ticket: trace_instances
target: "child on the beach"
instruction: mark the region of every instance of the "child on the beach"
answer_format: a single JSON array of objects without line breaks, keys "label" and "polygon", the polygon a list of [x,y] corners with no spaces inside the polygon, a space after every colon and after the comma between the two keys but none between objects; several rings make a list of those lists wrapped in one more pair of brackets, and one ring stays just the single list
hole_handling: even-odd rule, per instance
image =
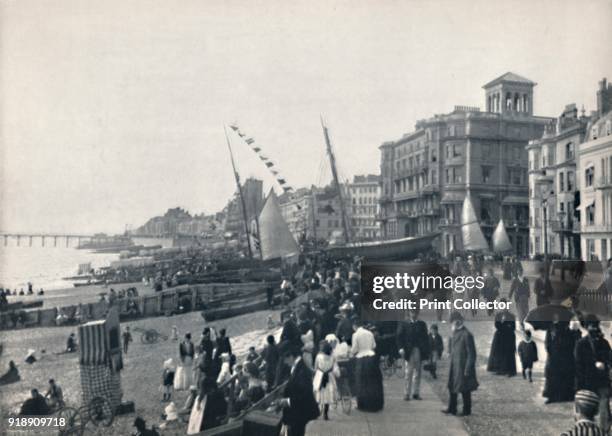
[{"label": "child on the beach", "polygon": [[169,401],[171,400],[173,389],[175,371],[173,359],[171,358],[163,362],[163,367],[164,369],[162,377],[162,389],[163,395],[162,402]]},{"label": "child on the beach", "polygon": [[518,353],[521,361],[522,367],[522,374],[524,379],[528,378],[529,382],[532,382],[532,368],[534,362],[538,361],[537,347],[535,343],[532,339],[532,335],[530,330],[526,330],[524,333],[524,339],[520,343],[518,349]]}]

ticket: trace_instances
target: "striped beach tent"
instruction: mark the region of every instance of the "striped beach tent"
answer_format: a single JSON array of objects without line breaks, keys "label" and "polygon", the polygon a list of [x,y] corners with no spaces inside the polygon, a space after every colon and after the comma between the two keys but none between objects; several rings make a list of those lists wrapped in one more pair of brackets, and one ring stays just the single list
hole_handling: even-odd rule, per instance
[{"label": "striped beach tent", "polygon": [[80,365],[103,365],[109,363],[109,339],[107,333],[106,320],[100,320],[89,322],[80,326],[78,330],[79,335]]}]

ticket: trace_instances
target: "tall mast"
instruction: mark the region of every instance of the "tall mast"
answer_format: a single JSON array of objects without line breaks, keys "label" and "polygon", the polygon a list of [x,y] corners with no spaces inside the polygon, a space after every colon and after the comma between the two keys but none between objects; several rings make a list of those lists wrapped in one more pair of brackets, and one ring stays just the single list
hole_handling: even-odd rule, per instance
[{"label": "tall mast", "polygon": [[224,130],[227,144],[230,156],[232,167],[234,174],[239,196],[241,202],[243,218],[248,250],[249,257],[253,259],[253,255],[251,246],[247,215],[246,206],[240,182],[240,178],[236,168],[232,151],[231,146],[225,125],[224,126]]},{"label": "tall mast", "polygon": [[312,221],[313,229],[313,238],[314,250],[317,250],[317,234],[316,229],[317,225],[316,220],[316,196],[315,187],[313,184],[311,187],[311,192],[312,196],[311,203]]},{"label": "tall mast", "polygon": [[350,242],[350,237],[348,221],[345,210],[344,205],[342,194],[342,190],[339,182],[336,165],[335,157],[333,152],[329,135],[328,129],[325,125],[322,116],[321,118],[321,123],[323,130],[326,143],[327,151],[329,156],[331,168],[335,186],[337,190],[338,194],[341,211],[341,215],[344,232],[345,242],[348,243]]}]

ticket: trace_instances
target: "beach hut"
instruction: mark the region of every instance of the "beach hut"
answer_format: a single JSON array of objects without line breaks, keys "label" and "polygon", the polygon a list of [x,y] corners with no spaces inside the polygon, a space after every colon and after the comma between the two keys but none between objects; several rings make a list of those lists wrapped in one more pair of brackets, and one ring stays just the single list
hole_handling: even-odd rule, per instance
[{"label": "beach hut", "polygon": [[90,404],[94,398],[99,397],[106,399],[114,410],[121,404],[122,394],[120,372],[123,368],[120,341],[120,334],[119,317],[116,309],[111,309],[104,320],[93,321],[82,325],[78,328],[80,356],[79,362],[83,404]]}]

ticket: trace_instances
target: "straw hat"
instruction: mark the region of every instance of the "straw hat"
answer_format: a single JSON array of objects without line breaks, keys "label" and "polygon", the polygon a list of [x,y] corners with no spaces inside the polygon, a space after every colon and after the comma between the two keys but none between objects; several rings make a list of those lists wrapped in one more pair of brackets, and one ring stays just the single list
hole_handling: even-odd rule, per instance
[{"label": "straw hat", "polygon": [[163,362],[163,368],[166,369],[173,369],[174,367],[174,363],[172,358],[168,359]]}]

